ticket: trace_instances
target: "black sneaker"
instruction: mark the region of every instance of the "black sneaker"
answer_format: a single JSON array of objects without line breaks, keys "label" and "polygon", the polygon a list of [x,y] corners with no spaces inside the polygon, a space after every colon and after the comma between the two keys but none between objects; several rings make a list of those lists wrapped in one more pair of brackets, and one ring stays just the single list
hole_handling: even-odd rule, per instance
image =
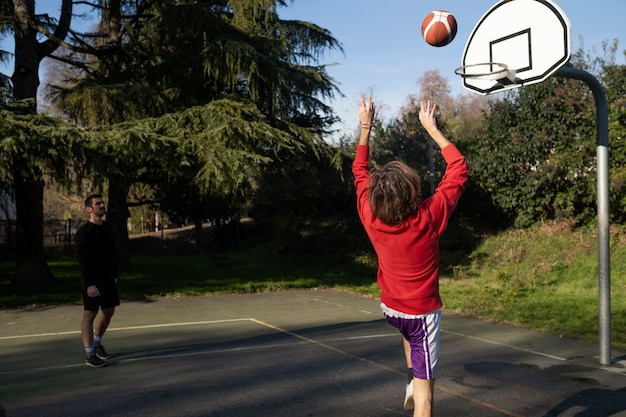
[{"label": "black sneaker", "polygon": [[99,345],[94,347],[94,351],[96,356],[101,359],[107,361],[110,357],[107,353],[102,345]]},{"label": "black sneaker", "polygon": [[94,367],[94,368],[106,366],[106,362],[94,354],[89,358],[86,359],[85,365],[87,366]]}]

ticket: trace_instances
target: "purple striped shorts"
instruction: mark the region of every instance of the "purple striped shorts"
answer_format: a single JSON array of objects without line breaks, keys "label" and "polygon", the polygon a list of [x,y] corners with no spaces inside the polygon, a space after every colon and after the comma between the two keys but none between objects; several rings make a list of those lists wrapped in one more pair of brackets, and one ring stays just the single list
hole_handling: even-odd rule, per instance
[{"label": "purple striped shorts", "polygon": [[411,348],[411,361],[413,368],[413,374],[415,378],[426,380],[435,379],[438,361],[440,344],[439,342],[440,334],[441,308],[430,313],[417,316],[411,316],[399,312],[395,314],[396,312],[383,305],[383,310],[387,322],[399,330],[403,337],[408,341]]}]

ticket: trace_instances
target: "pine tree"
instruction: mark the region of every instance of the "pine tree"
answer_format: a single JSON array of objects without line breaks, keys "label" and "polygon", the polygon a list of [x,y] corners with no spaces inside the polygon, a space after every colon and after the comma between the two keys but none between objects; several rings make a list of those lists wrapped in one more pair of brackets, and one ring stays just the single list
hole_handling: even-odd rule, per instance
[{"label": "pine tree", "polygon": [[[16,270],[15,283],[20,284],[50,280],[52,276],[46,262],[43,245],[43,205],[44,171],[59,160],[60,152],[54,147],[60,145],[49,135],[58,136],[51,130],[43,127],[39,128],[43,120],[32,117],[32,122],[25,122],[23,117],[14,117],[5,113],[4,135],[2,143],[3,163],[7,164],[4,170],[15,192],[17,213],[16,226]],[[15,66],[11,81],[11,96],[21,104],[11,107],[8,111],[34,116],[37,110],[37,90],[39,86],[39,69],[41,61],[55,51],[68,32],[72,13],[72,0],[62,0],[61,17],[51,32],[50,20],[44,15],[35,15],[35,0],[16,0],[12,2],[1,2],[0,9],[3,33],[12,32],[15,39],[15,48],[14,52]]]},{"label": "pine tree", "polygon": [[[175,119],[162,116],[193,108],[199,118],[180,130],[167,128],[170,140],[179,141],[177,153],[150,152],[138,154],[142,148],[126,130],[117,131],[118,140],[103,144],[94,139],[93,145],[101,150],[101,158],[106,160],[109,190],[109,219],[115,226],[122,263],[129,258],[123,244],[127,241],[126,218],[128,214],[127,193],[134,182],[143,181],[159,188],[161,195],[175,193],[180,182],[187,182],[197,201],[219,198],[224,204],[239,201],[243,191],[252,187],[253,175],[260,165],[276,156],[281,147],[300,148],[305,146],[314,147],[321,142],[320,135],[336,120],[332,110],[323,102],[338,91],[322,65],[315,64],[325,49],[341,47],[329,32],[311,23],[280,20],[276,9],[285,2],[276,0],[186,1],[157,0],[136,2],[114,1],[103,2],[99,10],[102,18],[97,32],[78,35],[68,53],[57,58],[82,71],[67,85],[55,84],[49,92],[56,106],[78,124],[85,126],[99,125],[115,127],[117,123],[139,123],[143,117],[159,117],[162,123]],[[179,167],[173,168],[173,159],[178,157]],[[205,211],[204,216],[210,217],[218,214]],[[188,218],[199,215],[189,211]],[[171,210],[185,211],[183,206]],[[185,201],[182,197],[168,200]],[[109,146],[123,143],[123,147]]]}]

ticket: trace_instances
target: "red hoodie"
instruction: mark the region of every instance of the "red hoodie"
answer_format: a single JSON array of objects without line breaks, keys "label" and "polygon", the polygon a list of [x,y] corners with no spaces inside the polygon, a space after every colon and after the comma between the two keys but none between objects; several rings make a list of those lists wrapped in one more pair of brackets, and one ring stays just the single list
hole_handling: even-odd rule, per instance
[{"label": "red hoodie", "polygon": [[439,238],[444,231],[458,201],[463,193],[469,167],[464,157],[454,145],[448,145],[441,152],[447,164],[446,171],[434,194],[420,204],[416,214],[411,216],[399,226],[390,226],[373,217],[368,200],[369,162],[369,146],[358,145],[352,169],[355,179],[358,212],[361,220],[377,254],[378,260],[377,282],[381,290],[381,302],[390,308],[406,314],[415,315],[431,312],[441,307],[442,303],[439,291]]}]

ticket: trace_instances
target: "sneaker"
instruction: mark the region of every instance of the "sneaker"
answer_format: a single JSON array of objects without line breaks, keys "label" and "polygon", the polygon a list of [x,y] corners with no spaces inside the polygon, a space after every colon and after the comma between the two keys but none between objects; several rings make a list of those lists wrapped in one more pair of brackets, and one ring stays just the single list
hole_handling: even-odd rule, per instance
[{"label": "sneaker", "polygon": [[94,367],[94,368],[106,366],[106,362],[94,354],[89,358],[86,359],[85,365],[87,366]]},{"label": "sneaker", "polygon": [[94,349],[95,355],[102,360],[108,360],[110,357],[107,353],[102,345],[98,345],[100,346],[95,346]]},{"label": "sneaker", "polygon": [[412,380],[410,383],[406,385],[405,397],[404,404],[404,410],[413,410],[414,408],[413,390],[414,384]]}]

